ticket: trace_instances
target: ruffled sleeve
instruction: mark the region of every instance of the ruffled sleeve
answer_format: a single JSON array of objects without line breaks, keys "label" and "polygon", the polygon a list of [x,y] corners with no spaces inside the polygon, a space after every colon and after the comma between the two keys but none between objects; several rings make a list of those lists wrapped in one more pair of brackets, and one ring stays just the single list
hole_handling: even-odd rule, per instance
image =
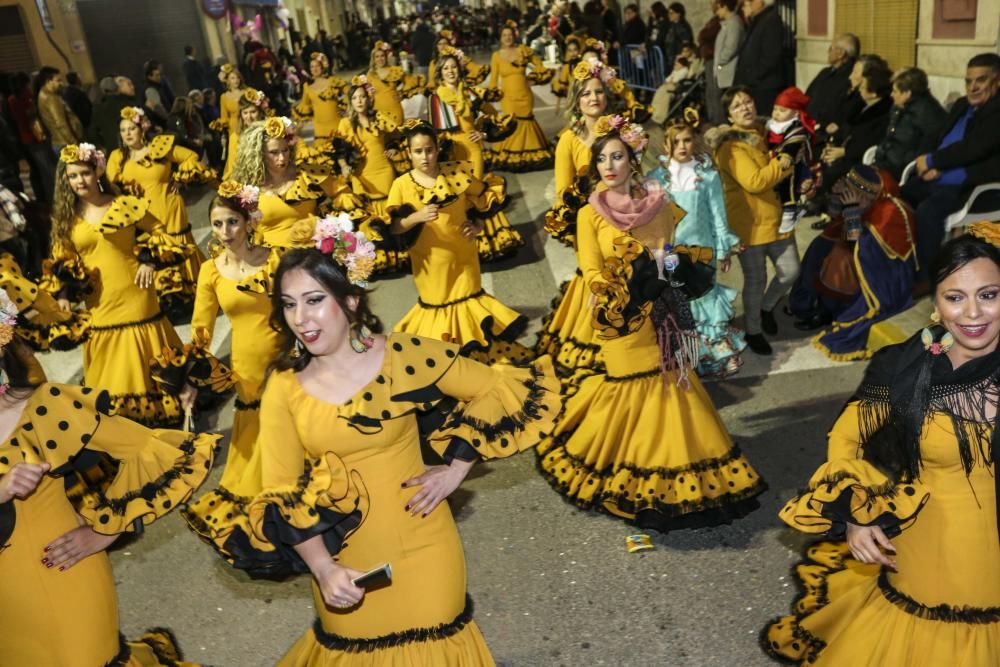
[{"label": "ruffled sleeve", "polygon": [[292,118],[297,121],[303,121],[311,118],[314,114],[313,104],[311,99],[312,95],[311,85],[307,84],[303,86],[301,101],[292,108]]},{"label": "ruffled sleeve", "polygon": [[141,263],[153,264],[159,268],[176,264],[192,252],[194,248],[186,244],[179,243],[166,233],[163,223],[149,212],[149,201],[144,198],[128,196],[119,196],[114,201],[97,226],[104,235],[114,234],[133,225],[136,229],[136,239],[135,254]]},{"label": "ruffled sleeve", "polygon": [[[490,75],[490,65],[481,65],[470,60],[466,65],[466,75],[464,80],[467,86],[478,86],[483,84]],[[430,83],[434,83],[432,80]]]},{"label": "ruffled sleeve", "polygon": [[99,533],[111,535],[131,530],[138,521],[147,524],[185,502],[210,472],[218,435],[191,434],[178,431],[149,429],[123,417],[112,416],[110,398],[106,391],[99,393],[87,387],[47,384],[38,388],[28,401],[28,418],[14,436],[0,446],[0,476],[18,462],[51,464],[50,476],[71,475],[78,463],[86,459],[84,452],[105,456],[118,463],[117,472],[104,488],[91,489],[77,508],[78,513]]},{"label": "ruffled sleeve", "polygon": [[715,249],[716,257],[720,260],[724,259],[732,252],[738,249],[741,244],[741,240],[732,230],[729,226],[721,179],[717,170],[709,167],[705,175],[704,185],[707,189],[707,198],[714,228]]},{"label": "ruffled sleeve", "polygon": [[201,163],[196,152],[181,146],[173,145],[169,154],[171,162],[175,165],[172,174],[172,180],[180,185],[199,184],[212,184],[218,180],[217,172]]},{"label": "ruffled sleeve", "polygon": [[368,496],[359,475],[349,470],[341,459],[332,452],[327,452],[318,458],[309,456],[298,436],[289,397],[293,393],[295,380],[292,371],[272,375],[262,396],[259,433],[257,446],[261,448],[262,490],[247,506],[251,531],[248,548],[268,555],[253,558],[248,554],[238,555],[237,566],[242,559],[271,563],[273,569],[285,569],[302,573],[310,571],[293,547],[319,534],[332,556],[339,552],[345,538],[360,527],[368,510]]},{"label": "ruffled sleeve", "polygon": [[65,298],[74,303],[83,301],[93,288],[91,273],[72,245],[67,245],[54,237],[51,244],[50,257],[44,260],[42,266],[42,276],[39,286],[56,298]]},{"label": "ruffled sleeve", "polygon": [[553,80],[551,84],[551,91],[556,97],[563,98],[568,96],[570,81],[570,68],[569,64],[563,64],[558,71],[558,75]]},{"label": "ruffled sleeve", "polygon": [[428,86],[426,77],[423,75],[414,75],[410,74],[402,77],[402,82],[399,90],[400,98],[405,99],[418,94],[425,94]]},{"label": "ruffled sleeve", "polygon": [[863,458],[859,426],[860,412],[858,401],[852,401],[845,408],[829,434],[828,462],[822,465],[812,477],[806,490],[786,504],[779,514],[780,518],[792,527],[804,532],[839,534],[845,532],[847,522],[863,526],[878,526],[890,537],[898,534],[913,522],[930,497],[929,489],[918,481],[896,482]]},{"label": "ruffled sleeve", "polygon": [[0,285],[17,308],[20,315],[17,326],[18,335],[34,349],[42,351],[52,349],[66,350],[75,347],[87,337],[92,318],[88,311],[78,311],[68,312],[60,309],[54,297],[22,274],[20,266],[10,253],[0,253]]},{"label": "ruffled sleeve", "polygon": [[531,48],[526,46],[521,46],[521,56],[524,60],[526,64],[530,64],[531,70],[527,75],[528,81],[533,85],[543,85],[550,82],[556,71],[546,68],[541,58],[535,54]]}]

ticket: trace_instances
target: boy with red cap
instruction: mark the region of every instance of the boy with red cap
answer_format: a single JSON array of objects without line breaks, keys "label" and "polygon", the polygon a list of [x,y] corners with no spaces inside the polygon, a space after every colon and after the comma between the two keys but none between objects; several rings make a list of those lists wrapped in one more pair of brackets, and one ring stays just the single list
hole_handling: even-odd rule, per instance
[{"label": "boy with red cap", "polygon": [[797,166],[792,175],[775,186],[784,207],[779,233],[791,232],[804,214],[804,203],[814,190],[813,168],[814,164],[815,128],[816,122],[806,111],[810,98],[796,87],[788,87],[777,96],[770,118],[767,123],[767,140],[773,154],[786,153]]}]

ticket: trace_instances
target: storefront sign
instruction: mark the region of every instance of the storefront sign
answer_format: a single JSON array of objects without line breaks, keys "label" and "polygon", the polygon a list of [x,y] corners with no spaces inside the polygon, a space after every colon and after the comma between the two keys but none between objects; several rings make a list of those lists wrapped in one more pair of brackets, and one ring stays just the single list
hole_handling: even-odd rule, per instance
[{"label": "storefront sign", "polygon": [[46,0],[36,0],[36,4],[43,28],[46,32],[50,32],[54,31],[54,26],[47,5]]},{"label": "storefront sign", "polygon": [[201,0],[201,6],[204,13],[213,19],[221,19],[225,17],[228,10],[228,0]]}]

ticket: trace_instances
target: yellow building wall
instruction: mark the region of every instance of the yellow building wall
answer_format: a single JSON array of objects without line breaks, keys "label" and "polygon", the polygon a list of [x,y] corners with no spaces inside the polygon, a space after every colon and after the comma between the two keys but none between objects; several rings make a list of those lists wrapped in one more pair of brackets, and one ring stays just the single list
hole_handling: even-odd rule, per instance
[{"label": "yellow building wall", "polygon": [[34,57],[39,66],[53,66],[64,72],[75,71],[79,74],[84,84],[95,83],[95,75],[84,34],[74,0],[46,0],[54,29],[48,36],[44,30],[41,19],[35,0],[0,0],[0,6],[18,5],[20,9]]}]

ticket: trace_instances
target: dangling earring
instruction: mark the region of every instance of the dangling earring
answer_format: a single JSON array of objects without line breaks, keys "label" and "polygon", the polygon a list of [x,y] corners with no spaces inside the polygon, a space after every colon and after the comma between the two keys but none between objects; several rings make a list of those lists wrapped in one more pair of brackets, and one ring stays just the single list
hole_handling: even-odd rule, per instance
[{"label": "dangling earring", "polygon": [[365,353],[374,346],[374,339],[370,330],[362,322],[356,322],[351,327],[350,343],[353,350],[357,353]]},{"label": "dangling earring", "polygon": [[6,394],[10,386],[9,377],[4,369],[0,369],[0,396]]},{"label": "dangling earring", "polygon": [[935,310],[932,313],[929,318],[932,323],[936,324],[940,324],[941,320],[941,316],[939,312]]},{"label": "dangling earring", "polygon": [[954,338],[952,334],[947,331],[941,336],[940,340],[936,340],[933,331],[929,327],[923,329],[921,333],[921,340],[925,350],[936,356],[948,352],[954,344]]},{"label": "dangling earring", "polygon": [[293,348],[290,354],[291,358],[296,359],[300,359],[305,351],[305,347],[300,339],[296,338],[294,343]]}]

